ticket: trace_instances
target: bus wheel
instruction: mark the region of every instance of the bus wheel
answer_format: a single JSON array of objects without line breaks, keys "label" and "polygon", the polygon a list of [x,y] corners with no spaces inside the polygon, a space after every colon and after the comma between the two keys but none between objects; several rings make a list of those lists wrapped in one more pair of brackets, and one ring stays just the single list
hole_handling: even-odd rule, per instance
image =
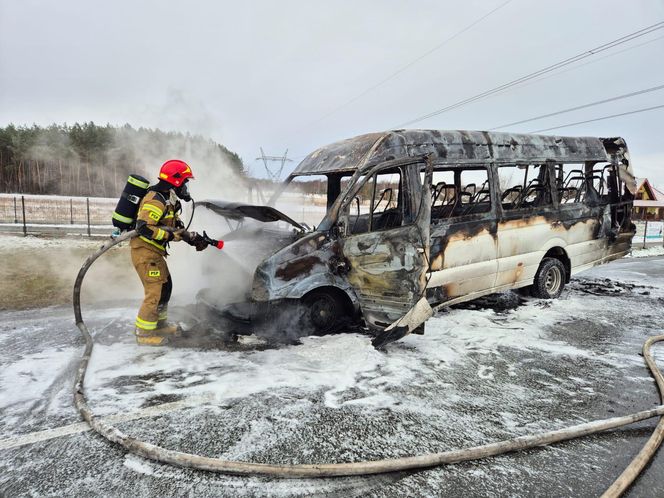
[{"label": "bus wheel", "polygon": [[548,257],[543,259],[535,276],[532,288],[532,295],[537,298],[550,299],[557,298],[561,293],[565,284],[566,275],[566,271],[562,262],[555,258]]},{"label": "bus wheel", "polygon": [[324,290],[317,290],[306,296],[303,300],[305,306],[304,319],[305,328],[310,328],[314,334],[319,335],[338,332],[344,323],[344,304],[335,293]]}]

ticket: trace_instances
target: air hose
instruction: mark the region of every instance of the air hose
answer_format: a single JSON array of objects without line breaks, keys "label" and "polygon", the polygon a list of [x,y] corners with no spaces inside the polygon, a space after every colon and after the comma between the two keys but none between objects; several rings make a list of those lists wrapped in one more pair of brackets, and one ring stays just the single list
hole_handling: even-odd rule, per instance
[{"label": "air hose", "polygon": [[[99,257],[113,247],[135,236],[136,231],[130,231],[108,241],[96,252],[87,258],[79,272],[74,286],[73,301],[76,323],[85,341],[85,349],[77,371],[74,387],[74,400],[76,408],[92,429],[108,440],[121,446],[129,452],[154,461],[195,469],[239,475],[264,475],[283,478],[302,478],[356,476],[429,468],[446,464],[475,460],[564,441],[618,428],[651,418],[664,416],[664,404],[652,409],[622,416],[575,425],[570,427],[457,450],[391,459],[345,463],[317,464],[268,464],[232,461],[192,454],[169,449],[129,436],[105,420],[97,417],[87,403],[84,388],[84,381],[94,344],[93,339],[82,317],[80,302],[80,292],[84,277],[88,270]],[[608,497],[620,496],[631,484],[656,451],[664,436],[664,418],[662,418],[650,439],[635,459],[604,495]],[[664,340],[664,335],[648,338],[643,347],[643,355],[647,365],[656,382],[664,403],[664,377],[651,356],[650,349],[653,344]]]},{"label": "air hose", "polygon": [[191,200],[192,208],[192,212],[189,220],[185,228],[186,231],[188,231],[193,221],[194,213],[195,215],[196,204],[194,200],[192,198]]}]

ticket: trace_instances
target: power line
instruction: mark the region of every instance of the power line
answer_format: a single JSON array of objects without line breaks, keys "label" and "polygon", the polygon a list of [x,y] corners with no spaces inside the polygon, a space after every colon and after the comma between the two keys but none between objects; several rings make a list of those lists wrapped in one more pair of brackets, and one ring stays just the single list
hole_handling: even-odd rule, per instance
[{"label": "power line", "polygon": [[539,133],[552,130],[593,122],[624,116],[640,113],[657,109],[664,108],[664,104],[656,106],[640,109],[623,113],[615,114],[583,121],[576,122],[558,126],[527,132],[530,133]]},{"label": "power line", "polygon": [[396,128],[400,128],[414,123],[443,113],[489,96],[529,80],[551,72],[555,70],[609,49],[645,35],[664,27],[664,22],[660,22],[624,36],[600,46],[554,64],[499,86],[453,104],[433,112],[399,125]]},{"label": "power line", "polygon": [[488,129],[491,131],[515,125],[521,124],[546,118],[574,111],[606,103],[648,93],[659,90],[664,89],[664,84],[658,86],[609,98],[570,108],[551,113],[546,114],[523,120],[502,125]]},{"label": "power line", "polygon": [[660,29],[664,28],[664,21],[662,21],[624,36],[551,65],[476,95],[465,99],[414,119],[408,121],[397,126],[396,128],[402,128],[411,124],[424,120],[460,107],[497,93],[506,89],[568,65],[596,54],[607,50]]},{"label": "power line", "polygon": [[[663,39],[664,35],[657,37],[635,45],[623,49],[596,59],[579,64],[560,71],[554,72],[537,78],[520,85],[517,85],[516,88],[520,88],[538,83],[549,78],[561,75],[581,68],[590,65],[596,64],[606,59],[610,58],[646,45],[654,42]],[[514,88],[513,86],[510,90]]]},{"label": "power line", "polygon": [[315,124],[329,117],[342,109],[355,102],[361,98],[394,78],[447,44],[462,34],[466,32],[484,20],[497,11],[509,4],[512,0],[508,0],[503,3],[446,39],[434,47],[398,69],[377,83],[371,86],[360,93],[322,116],[309,124],[310,125]]}]

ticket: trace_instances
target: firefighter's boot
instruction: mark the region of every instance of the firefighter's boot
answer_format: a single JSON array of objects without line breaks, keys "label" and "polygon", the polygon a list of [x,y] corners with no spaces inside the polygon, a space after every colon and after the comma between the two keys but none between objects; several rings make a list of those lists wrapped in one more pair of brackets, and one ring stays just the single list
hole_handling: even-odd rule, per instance
[{"label": "firefighter's boot", "polygon": [[180,327],[174,324],[168,323],[166,320],[158,322],[157,327],[153,332],[156,335],[162,337],[181,337],[181,331]]},{"label": "firefighter's boot", "polygon": [[153,332],[157,335],[164,337],[179,337],[182,335],[182,331],[179,326],[168,321],[168,309],[167,304],[164,305],[160,304],[158,308],[159,315],[157,323],[157,328]]},{"label": "firefighter's boot", "polygon": [[143,330],[137,327],[135,330],[136,341],[138,345],[156,346],[160,346],[164,345],[168,343],[168,339],[166,337],[162,337],[155,334],[155,331],[149,331]]}]

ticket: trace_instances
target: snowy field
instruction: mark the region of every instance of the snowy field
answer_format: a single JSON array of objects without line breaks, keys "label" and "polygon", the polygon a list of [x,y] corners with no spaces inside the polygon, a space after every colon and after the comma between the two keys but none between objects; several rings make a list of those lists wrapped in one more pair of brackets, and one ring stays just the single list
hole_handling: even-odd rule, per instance
[{"label": "snowy field", "polygon": [[[651,408],[658,403],[657,392],[639,354],[644,338],[661,332],[664,314],[664,257],[625,259],[580,275],[557,301],[525,300],[512,293],[500,294],[447,311],[428,321],[425,336],[410,336],[380,352],[371,347],[369,337],[355,333],[303,338],[300,345],[272,347],[250,336],[229,347],[212,335],[193,337],[171,347],[156,349],[138,348],[129,334],[136,303],[97,303],[83,310],[97,343],[90,365],[86,386],[91,406],[98,415],[112,418],[126,433],[173,449],[243,461],[283,463],[345,462],[420,454],[470,446]],[[0,313],[0,496],[6,496],[503,496],[597,496],[613,481],[649,436],[656,422],[651,420],[610,433],[502,457],[422,471],[364,477],[311,480],[286,480],[225,476],[160,465],[126,453],[88,430],[73,407],[72,382],[83,347],[69,306]],[[627,496],[660,497],[664,495],[664,458],[661,451]],[[186,325],[191,308],[181,307],[174,312]],[[656,346],[655,356],[664,365],[664,347]]]}]

